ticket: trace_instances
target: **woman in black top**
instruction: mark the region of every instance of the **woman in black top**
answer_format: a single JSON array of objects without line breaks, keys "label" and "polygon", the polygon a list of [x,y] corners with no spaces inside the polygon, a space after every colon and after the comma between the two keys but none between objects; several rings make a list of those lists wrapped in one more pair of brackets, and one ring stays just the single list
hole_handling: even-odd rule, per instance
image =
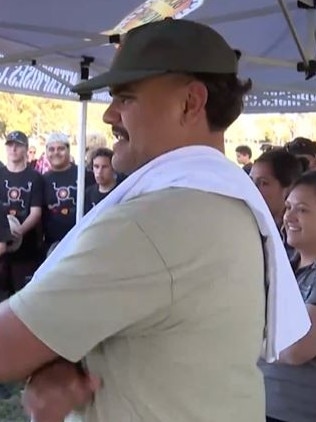
[{"label": "woman in black top", "polygon": [[298,158],[284,150],[283,148],[279,148],[264,153],[255,161],[250,172],[250,176],[259,190],[268,206],[282,237],[286,249],[290,259],[293,255],[294,251],[286,241],[286,234],[283,227],[284,202],[293,184],[298,178],[307,168],[308,162]]},{"label": "woman in black top", "polygon": [[298,251],[292,263],[300,290],[312,322],[312,326],[308,334],[296,343],[281,353],[280,363],[270,364],[260,361],[259,365],[264,375],[266,391],[266,410],[268,422],[282,421],[287,422],[314,422],[316,418],[316,401],[315,397],[316,391],[316,171],[304,174],[296,181],[289,194],[285,203],[284,222],[288,243]]}]

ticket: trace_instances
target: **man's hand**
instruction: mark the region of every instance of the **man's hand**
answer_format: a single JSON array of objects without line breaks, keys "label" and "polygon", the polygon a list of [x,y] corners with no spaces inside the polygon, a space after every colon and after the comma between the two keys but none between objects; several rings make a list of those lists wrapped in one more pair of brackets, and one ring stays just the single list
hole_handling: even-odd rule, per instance
[{"label": "man's hand", "polygon": [[22,227],[20,226],[21,227],[17,227],[11,230],[11,233],[14,238],[17,239],[21,238],[23,235]]},{"label": "man's hand", "polygon": [[48,365],[35,373],[27,384],[22,396],[22,403],[27,414],[36,422],[63,422],[65,418],[70,412],[88,404],[93,398],[95,392],[100,388],[101,384],[99,378],[85,373],[74,364],[63,360],[60,360]]}]

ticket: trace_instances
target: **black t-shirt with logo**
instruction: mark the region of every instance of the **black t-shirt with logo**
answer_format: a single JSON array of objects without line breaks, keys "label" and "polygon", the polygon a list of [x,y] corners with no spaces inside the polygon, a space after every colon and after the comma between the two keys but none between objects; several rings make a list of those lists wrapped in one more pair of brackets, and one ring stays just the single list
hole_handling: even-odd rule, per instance
[{"label": "black t-shirt with logo", "polygon": [[[24,222],[29,215],[31,207],[42,207],[43,203],[43,183],[42,176],[31,168],[27,167],[22,172],[12,172],[7,169],[7,167],[0,167],[0,201],[5,209],[5,213],[13,215],[19,220],[21,224]],[[38,232],[36,228],[34,228],[24,235],[22,245],[12,258],[20,260],[34,259],[38,259]]]},{"label": "black t-shirt with logo", "polygon": [[101,192],[100,193],[98,184],[94,184],[86,189],[85,193],[85,197],[84,212],[85,214],[89,211],[103,199],[113,190],[109,190],[108,192]]},{"label": "black t-shirt with logo", "polygon": [[[44,204],[45,204],[43,220],[43,225],[45,241],[48,245],[61,240],[72,228],[76,222],[77,176],[77,166],[73,165],[66,170],[58,172],[59,171],[50,171],[44,174]],[[91,172],[86,172],[85,183],[88,186],[95,182],[93,175],[93,172],[91,178]]]}]

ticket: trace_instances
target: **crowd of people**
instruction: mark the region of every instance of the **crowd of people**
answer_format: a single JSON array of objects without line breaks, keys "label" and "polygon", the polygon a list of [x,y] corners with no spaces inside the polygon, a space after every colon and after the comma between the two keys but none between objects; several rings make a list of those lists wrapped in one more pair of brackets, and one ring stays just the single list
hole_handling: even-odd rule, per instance
[{"label": "crowd of people", "polygon": [[[35,159],[35,152],[29,145],[28,137],[22,131],[13,131],[6,138],[7,163],[0,167],[0,281],[0,299],[4,300],[22,288],[31,278],[37,268],[76,223],[77,167],[70,153],[70,145],[67,135],[55,131],[47,137],[45,154],[41,155],[40,159]],[[282,147],[274,147],[262,154],[252,163],[252,149],[246,145],[241,145],[236,148],[236,159],[253,181],[262,195],[269,208],[284,244],[299,284],[302,295],[307,306],[313,308],[316,304],[316,170],[316,143],[300,136]],[[295,366],[280,363],[272,365],[268,364],[261,359],[258,364],[264,375],[266,390],[267,420],[290,422],[294,413],[298,420],[309,420],[307,415],[316,415],[316,408],[313,394],[315,369],[313,360],[316,349],[313,345],[303,345],[303,351],[297,353],[304,356]],[[91,152],[87,165],[85,182],[86,186],[84,213],[89,211],[115,188],[121,180],[112,167],[113,150],[99,146]],[[1,384],[0,392],[3,397],[10,397],[10,392],[8,388]],[[10,227],[8,216],[14,216],[21,225]],[[18,248],[12,248],[17,243]]]},{"label": "crowd of people", "polygon": [[[46,257],[71,229],[76,222],[77,186],[77,167],[70,153],[70,143],[67,135],[57,132],[50,133],[46,140],[45,153],[37,161],[34,155],[34,148],[29,147],[29,138],[21,131],[13,131],[7,135],[5,142],[7,157],[6,164],[0,168],[0,188],[1,230],[0,241],[1,245],[0,256],[0,297],[2,301],[23,287]],[[83,212],[87,212],[111,191],[118,184],[118,178],[112,167],[111,162],[113,152],[107,148],[100,147],[93,150],[91,157],[90,170],[86,170],[85,182],[86,192]],[[6,216],[12,216],[19,222],[10,228],[10,220]]]},{"label": "crowd of people", "polygon": [[[281,147],[272,147],[261,155],[252,163],[252,152],[250,146],[242,145],[236,148],[236,158],[253,181],[262,195],[269,208],[282,239],[298,283],[303,298],[313,321],[316,315],[316,167],[316,143],[309,139],[302,137],[298,137]],[[287,422],[296,421],[313,421],[316,416],[316,407],[314,395],[315,384],[316,328],[313,327],[308,341],[300,345],[296,352],[297,358],[293,365],[283,364],[268,364],[262,359],[258,362],[264,376],[266,391],[266,406],[267,420],[272,422],[276,420]]]},{"label": "crowd of people", "polygon": [[[23,395],[25,411],[37,422],[59,422],[69,415],[86,422],[158,422],[230,422],[236,419],[245,422],[269,422],[313,422],[316,417],[315,391],[316,321],[315,277],[316,247],[316,179],[314,142],[298,138],[282,148],[265,152],[252,164],[250,148],[239,147],[236,153],[245,173],[224,156],[224,132],[242,112],[244,96],[251,90],[251,81],[238,79],[238,63],[241,53],[234,51],[217,32],[201,23],[169,19],[140,26],[126,33],[109,71],[77,86],[76,92],[86,94],[104,87],[110,87],[112,101],[102,117],[118,139],[113,155],[105,150],[97,150],[92,156],[93,173],[86,172],[86,217],[64,238],[75,222],[77,168],[71,161],[68,138],[61,134],[52,133],[46,140],[46,154],[51,170],[42,175],[27,164],[28,138],[18,130],[7,136],[7,163],[0,171],[0,196],[3,233],[2,250],[3,291],[12,297],[0,304],[0,382],[28,379]],[[13,230],[13,239],[24,239],[17,252],[7,253],[8,230],[5,215],[16,216],[21,224]],[[25,281],[56,243],[61,241],[54,253],[48,257],[25,288]],[[129,176],[119,187],[114,171]],[[94,207],[109,192],[113,193]]]}]

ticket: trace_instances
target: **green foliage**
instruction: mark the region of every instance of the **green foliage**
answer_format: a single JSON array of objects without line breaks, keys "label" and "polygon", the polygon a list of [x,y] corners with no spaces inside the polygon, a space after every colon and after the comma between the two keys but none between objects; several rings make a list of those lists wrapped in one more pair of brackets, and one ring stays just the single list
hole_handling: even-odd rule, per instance
[{"label": "green foliage", "polygon": [[[71,101],[53,100],[45,98],[26,96],[8,93],[0,93],[0,138],[10,131],[16,129],[21,130],[32,136],[44,135],[52,131],[62,131],[66,133],[74,140],[72,151],[76,155],[76,138],[78,140],[80,103]],[[297,136],[304,136],[316,140],[316,113],[302,114],[279,114],[252,115],[242,115],[237,120],[226,132],[226,153],[231,159],[235,159],[235,147],[239,144],[247,144],[253,149],[254,157],[261,153],[259,147],[259,140],[269,139],[274,145],[281,145]],[[104,143],[95,141],[97,134],[106,139],[107,146],[111,147],[114,139],[110,127],[101,120],[107,105],[103,104],[88,103],[87,130],[87,145],[96,145]],[[5,153],[2,142],[0,145],[0,159],[5,160]],[[45,145],[42,143],[40,149]]]},{"label": "green foliage", "polygon": [[0,400],[0,422],[25,422],[29,421],[24,412],[21,405],[21,390],[24,386],[20,384],[15,384],[11,386],[13,394],[11,398],[7,400]]}]

